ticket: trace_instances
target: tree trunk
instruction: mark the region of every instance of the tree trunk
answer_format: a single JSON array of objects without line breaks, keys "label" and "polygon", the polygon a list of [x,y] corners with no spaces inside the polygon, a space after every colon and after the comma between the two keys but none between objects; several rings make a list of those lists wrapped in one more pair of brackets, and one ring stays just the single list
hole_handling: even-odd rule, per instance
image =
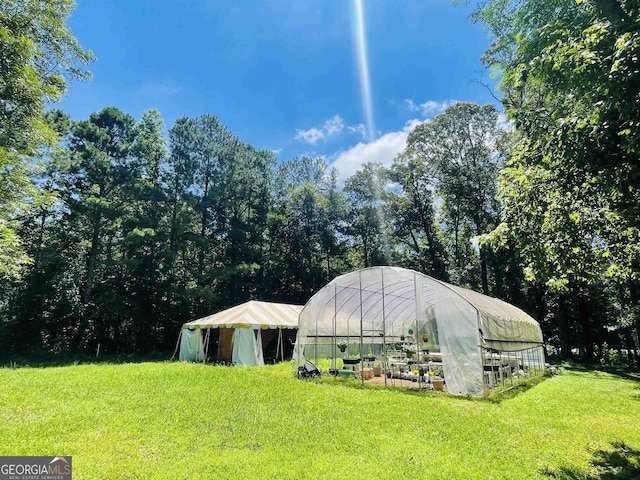
[{"label": "tree trunk", "polygon": [[363,241],[364,261],[364,268],[368,268],[369,267],[368,254],[368,238],[365,232],[363,235]]},{"label": "tree trunk", "polygon": [[45,208],[41,207],[40,220],[39,230],[38,235],[35,251],[33,269],[34,272],[38,272],[40,260],[40,252],[44,236],[44,232],[47,214],[48,213]]},{"label": "tree trunk", "polygon": [[326,264],[327,268],[327,272],[326,283],[330,282],[331,278],[330,268],[331,266],[330,262],[331,258],[331,254],[330,249],[327,249]]},{"label": "tree trunk", "polygon": [[178,201],[178,194],[177,190],[174,194],[172,205],[171,223],[170,228],[170,236],[169,234],[170,241],[170,245],[169,247],[171,252],[175,254],[177,247],[177,228],[176,221],[177,217]]},{"label": "tree trunk", "polygon": [[574,317],[568,313],[566,306],[570,301],[568,294],[561,297],[563,298],[558,299],[559,305],[564,305],[564,308],[556,308],[557,322],[561,353],[561,357],[564,361],[573,357],[572,350],[572,330],[574,323]]},{"label": "tree trunk", "polygon": [[88,258],[87,261],[87,270],[85,284],[82,295],[83,304],[87,304],[90,302],[92,294],[93,282],[100,240],[101,215],[98,213],[94,221],[93,228],[92,240]]},{"label": "tree trunk", "polygon": [[481,275],[482,289],[484,294],[487,295],[489,294],[488,283],[488,279],[487,266],[485,249],[480,246],[479,251],[481,266]]},{"label": "tree trunk", "polygon": [[207,202],[208,200],[209,180],[208,176],[205,180],[205,185],[202,203],[203,208],[201,220],[201,243],[199,252],[198,257],[198,283],[201,287],[203,283],[204,261],[205,252],[206,244],[205,240],[206,228],[208,219],[207,212],[208,207]]},{"label": "tree trunk", "polygon": [[460,268],[461,266],[459,251],[459,220],[458,215],[456,212],[454,223],[454,250],[455,264],[457,268]]},{"label": "tree trunk", "polygon": [[638,350],[637,346],[634,341],[632,333],[630,329],[626,328],[624,331],[624,337],[627,351],[628,363],[630,365],[640,366],[640,361],[638,357]]},{"label": "tree trunk", "polygon": [[579,319],[582,329],[582,342],[584,346],[584,352],[585,360],[590,361],[594,360],[594,347],[593,330],[590,316],[589,299],[579,287],[578,292]]},{"label": "tree trunk", "polygon": [[[479,246],[479,254],[481,265],[481,280],[483,293],[487,295],[489,294],[488,283],[487,264],[486,257],[486,253],[483,248]],[[476,216],[474,219],[476,230],[476,235],[480,235],[482,231],[482,222],[480,217]]]}]

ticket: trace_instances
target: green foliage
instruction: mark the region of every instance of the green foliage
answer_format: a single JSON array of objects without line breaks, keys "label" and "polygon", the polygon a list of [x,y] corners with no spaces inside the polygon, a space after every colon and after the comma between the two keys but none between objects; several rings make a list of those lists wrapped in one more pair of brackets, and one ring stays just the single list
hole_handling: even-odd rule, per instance
[{"label": "green foliage", "polygon": [[10,228],[9,224],[6,220],[0,219],[0,275],[7,277],[17,278],[19,276],[22,266],[29,263],[30,259],[25,253],[22,247],[22,243],[16,234],[13,228]]},{"label": "green foliage", "polygon": [[389,265],[391,255],[389,241],[385,234],[383,199],[385,195],[386,183],[388,175],[381,163],[367,163],[345,182],[344,191],[349,199],[348,227],[346,231],[351,234],[354,238],[362,259],[361,267],[365,268],[376,265]]},{"label": "green foliage", "polygon": [[343,193],[337,191],[336,171],[327,172],[327,162],[321,158],[300,157],[279,166],[274,179],[274,203],[268,217],[267,267],[265,271],[267,282],[274,284],[278,296],[303,303],[316,291],[333,278],[345,270],[345,243],[340,234],[346,231],[347,202]]},{"label": "green foliage", "polygon": [[[501,162],[500,138],[505,134],[498,127],[498,113],[493,105],[480,106],[472,103],[458,102],[429,122],[421,123],[409,134],[406,150],[396,163],[396,172],[416,179],[409,183],[414,198],[413,205],[429,203],[417,201],[418,190],[423,190],[422,195],[428,195],[431,188],[442,201],[441,221],[445,226],[443,234],[450,238],[453,261],[448,271],[456,283],[465,283],[471,280],[464,270],[476,256],[471,250],[471,244],[474,239],[494,226],[499,209],[496,199],[497,176]],[[479,257],[481,285],[484,293],[489,293],[486,252],[481,248]],[[433,239],[429,248],[435,248]]]},{"label": "green foliage", "polygon": [[[576,339],[569,338],[577,331],[586,355],[593,360],[593,350],[606,328],[620,332],[630,349],[634,350],[640,328],[640,317],[627,321],[611,307],[619,303],[637,302],[640,266],[640,213],[638,199],[640,184],[640,163],[638,157],[638,100],[640,88],[637,78],[640,54],[640,13],[636,2],[601,0],[572,1],[568,0],[490,0],[483,3],[475,14],[475,19],[486,24],[494,41],[483,59],[500,76],[505,109],[517,128],[517,140],[501,177],[499,192],[504,207],[500,225],[480,242],[497,250],[511,242],[522,257],[527,281],[543,286],[556,300],[548,299],[553,319],[549,324],[558,334],[564,356]],[[563,304],[564,300],[575,305],[580,313],[576,319]],[[594,312],[613,311],[609,318]]]},{"label": "green foliage", "polygon": [[637,30],[640,18],[636,7],[626,2],[578,1],[489,2],[475,15],[488,25],[495,41],[485,60],[503,73],[504,104],[522,136],[503,175],[501,193],[506,206],[501,227],[494,235],[497,241],[506,234],[514,236],[523,248],[529,277],[547,283],[550,289],[559,293],[566,290],[570,281],[598,282],[604,275],[618,281],[637,281],[640,261],[637,193],[640,182],[637,153],[638,113],[635,100],[640,92],[636,79],[640,42]]},{"label": "green foliage", "polygon": [[400,186],[399,191],[392,191],[387,194],[388,202],[387,209],[393,237],[397,243],[404,265],[444,280],[448,279],[446,268],[446,253],[438,232],[434,202],[432,178],[428,173],[424,163],[414,156],[403,153],[396,158],[390,172],[390,178]]},{"label": "green foliage", "polygon": [[17,275],[25,263],[25,253],[15,235],[14,226],[11,221],[17,213],[27,209],[31,203],[27,200],[38,193],[31,183],[29,176],[35,169],[30,157],[38,154],[40,148],[56,144],[56,135],[47,124],[43,116],[45,102],[58,100],[66,89],[65,75],[74,78],[86,78],[88,74],[79,66],[92,60],[92,54],[82,49],[65,24],[75,4],[69,0],[59,0],[44,2],[33,0],[3,0],[0,4],[0,50],[2,57],[0,64],[0,76],[2,87],[0,91],[0,219],[2,226],[0,237],[0,256],[3,260],[0,269],[0,276]]}]

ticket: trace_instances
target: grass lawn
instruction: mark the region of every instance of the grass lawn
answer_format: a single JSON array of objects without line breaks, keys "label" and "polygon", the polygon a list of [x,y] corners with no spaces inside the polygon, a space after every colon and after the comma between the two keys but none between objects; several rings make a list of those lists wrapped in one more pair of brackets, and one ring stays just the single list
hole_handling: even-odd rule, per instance
[{"label": "grass lawn", "polygon": [[301,381],[294,378],[290,364],[253,368],[235,368],[194,364],[162,362],[113,365],[109,364],[40,368],[0,368],[0,455],[73,455],[73,479],[361,479],[587,479],[640,478],[640,375],[600,371],[568,370],[519,394],[498,402],[457,398],[440,394],[357,388],[354,383]]}]

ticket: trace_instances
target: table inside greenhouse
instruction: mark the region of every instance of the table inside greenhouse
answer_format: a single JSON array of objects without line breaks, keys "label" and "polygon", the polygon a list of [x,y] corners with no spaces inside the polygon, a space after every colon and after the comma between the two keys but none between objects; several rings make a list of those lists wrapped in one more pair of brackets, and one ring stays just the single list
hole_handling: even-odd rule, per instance
[{"label": "table inside greenhouse", "polygon": [[507,380],[511,378],[512,372],[511,366],[507,364],[503,365],[494,365],[490,364],[488,365],[484,365],[484,374],[485,384],[490,387],[495,387],[498,383],[502,383]]},{"label": "table inside greenhouse", "polygon": [[410,379],[417,378],[421,374],[425,377],[423,381],[428,382],[429,380],[427,377],[434,375],[428,375],[432,372],[442,377],[442,362],[432,362],[421,363],[405,362],[394,362],[390,363],[391,378],[399,378]]}]

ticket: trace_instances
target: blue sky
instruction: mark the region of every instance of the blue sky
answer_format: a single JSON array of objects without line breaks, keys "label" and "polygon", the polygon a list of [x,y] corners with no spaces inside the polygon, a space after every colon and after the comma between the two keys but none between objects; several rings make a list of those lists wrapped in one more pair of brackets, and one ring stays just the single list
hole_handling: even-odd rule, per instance
[{"label": "blue sky", "polygon": [[93,51],[98,60],[89,66],[94,78],[89,82],[71,82],[67,96],[59,105],[75,119],[86,118],[91,113],[111,104],[138,118],[148,108],[158,108],[169,128],[179,116],[217,115],[235,135],[258,148],[273,150],[281,160],[303,155],[323,155],[340,170],[343,178],[353,173],[363,161],[380,161],[388,165],[403,147],[409,128],[431,117],[455,100],[495,103],[489,92],[476,80],[489,77],[479,59],[489,43],[486,33],[468,19],[474,5],[453,6],[449,0],[362,0],[375,138],[367,136],[368,123],[363,106],[356,45],[355,0],[77,0],[78,4],[69,25],[84,47]]}]

